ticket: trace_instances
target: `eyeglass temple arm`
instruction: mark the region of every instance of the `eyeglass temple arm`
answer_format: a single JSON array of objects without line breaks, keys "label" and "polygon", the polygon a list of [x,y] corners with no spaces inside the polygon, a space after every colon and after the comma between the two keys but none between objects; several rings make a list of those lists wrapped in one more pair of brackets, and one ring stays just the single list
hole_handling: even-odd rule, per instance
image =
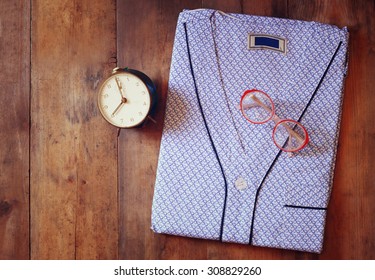
[{"label": "eyeglass temple arm", "polygon": [[[297,139],[298,141],[302,142],[306,141],[294,131],[286,124],[285,123],[281,123],[282,126],[288,131],[289,135]],[[272,110],[260,100],[253,94],[250,94],[250,96],[255,102],[256,103],[267,111],[272,113]],[[281,121],[281,119],[275,114],[274,113],[272,119],[277,123]],[[243,109],[247,109],[252,107],[252,105],[250,104],[242,107]],[[291,142],[291,139],[290,140]]]}]

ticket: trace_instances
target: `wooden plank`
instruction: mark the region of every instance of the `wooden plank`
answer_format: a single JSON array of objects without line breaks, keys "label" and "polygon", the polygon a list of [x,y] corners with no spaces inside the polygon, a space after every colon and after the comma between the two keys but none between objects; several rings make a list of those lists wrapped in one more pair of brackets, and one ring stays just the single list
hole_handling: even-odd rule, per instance
[{"label": "wooden plank", "polygon": [[185,8],[189,9],[200,8],[201,1],[169,1],[165,0],[153,1],[142,1],[128,0],[117,2],[118,38],[118,65],[123,67],[127,66],[145,72],[156,84],[159,97],[155,118],[158,124],[149,123],[143,129],[122,130],[119,139],[119,166],[120,238],[119,257],[125,259],[192,258],[204,258],[206,251],[198,243],[185,238],[155,234],[150,230],[151,222],[151,209],[152,201],[164,114],[171,55],[178,14]]},{"label": "wooden plank", "polygon": [[101,116],[96,105],[98,87],[105,76],[109,75],[116,62],[115,1],[54,1],[32,1],[32,32],[31,113],[32,117],[31,142],[31,259],[117,259],[118,229],[117,186],[117,130],[107,124]]},{"label": "wooden plank", "polygon": [[0,94],[0,109],[1,113],[0,122],[0,259],[29,259],[29,133],[30,61],[30,1],[13,1],[7,0],[0,2]]},{"label": "wooden plank", "polygon": [[243,1],[239,0],[216,1],[214,1],[216,0],[203,0],[202,3],[202,7],[205,8],[214,9],[222,11],[228,13],[242,13],[243,9]]},{"label": "wooden plank", "polygon": [[208,8],[220,10],[224,12],[233,13],[243,13],[247,14],[265,16],[280,17],[285,18],[288,16],[287,11],[287,1],[283,0],[279,1],[266,0],[268,1],[246,0],[245,1],[237,0],[218,1],[214,0],[203,0],[202,4],[204,8]]},{"label": "wooden plank", "polygon": [[264,1],[250,0],[246,0],[243,4],[243,12],[246,14],[275,17],[284,18],[288,18],[288,1],[284,0],[270,0]]},{"label": "wooden plank", "polygon": [[375,259],[375,224],[372,216],[375,211],[375,176],[373,160],[375,156],[375,127],[371,121],[375,116],[375,111],[373,110],[375,85],[374,79],[375,73],[375,56],[374,52],[375,44],[373,37],[375,22],[373,15],[375,8],[374,1],[312,1],[307,5],[300,5],[298,1],[289,1],[290,5],[289,10],[290,15],[305,20],[315,20],[336,25],[340,27],[348,26],[350,34],[349,51],[349,69],[345,84],[343,110],[333,189],[328,212],[324,251],[320,257],[324,259]]}]

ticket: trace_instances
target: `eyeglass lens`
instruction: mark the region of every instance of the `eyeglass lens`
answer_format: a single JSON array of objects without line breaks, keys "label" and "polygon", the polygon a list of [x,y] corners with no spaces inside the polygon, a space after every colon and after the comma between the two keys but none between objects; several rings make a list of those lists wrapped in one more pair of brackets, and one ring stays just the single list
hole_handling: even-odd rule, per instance
[{"label": "eyeglass lens", "polygon": [[291,120],[283,120],[278,122],[275,127],[273,131],[273,139],[277,147],[285,151],[290,152],[301,150],[308,142],[306,129],[299,123]]},{"label": "eyeglass lens", "polygon": [[262,92],[258,91],[249,91],[242,99],[241,105],[242,113],[250,122],[255,123],[263,123],[271,119],[273,115],[273,109],[274,107],[272,101],[269,96]]}]

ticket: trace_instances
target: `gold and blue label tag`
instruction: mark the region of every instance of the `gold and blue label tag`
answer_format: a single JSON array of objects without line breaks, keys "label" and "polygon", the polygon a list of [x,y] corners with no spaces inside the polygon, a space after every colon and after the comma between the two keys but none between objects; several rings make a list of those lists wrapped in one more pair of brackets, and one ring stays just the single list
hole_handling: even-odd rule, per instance
[{"label": "gold and blue label tag", "polygon": [[264,34],[250,34],[252,33],[248,34],[248,49],[251,50],[266,49],[275,51],[280,52],[286,54],[287,50],[287,40],[283,38],[272,35]]}]

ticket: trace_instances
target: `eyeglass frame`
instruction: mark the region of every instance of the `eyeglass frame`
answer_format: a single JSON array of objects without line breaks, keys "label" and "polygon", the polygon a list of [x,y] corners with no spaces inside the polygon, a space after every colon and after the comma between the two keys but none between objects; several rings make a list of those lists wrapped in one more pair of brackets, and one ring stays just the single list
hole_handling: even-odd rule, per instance
[{"label": "eyeglass frame", "polygon": [[[309,136],[307,131],[305,127],[301,123],[291,119],[282,119],[275,114],[275,106],[273,101],[271,97],[266,93],[260,90],[256,89],[252,89],[250,90],[246,90],[242,95],[240,102],[240,109],[242,114],[247,121],[254,124],[264,124],[272,119],[275,123],[272,133],[272,138],[275,145],[281,150],[285,152],[291,153],[299,151],[306,147],[309,142]],[[293,134],[296,134],[292,128],[292,133],[290,131],[291,129],[286,125],[282,124],[285,122],[290,122],[300,126],[306,136],[302,145],[294,150],[287,150],[284,148],[286,141],[283,146],[278,145],[274,137],[278,125],[283,125],[289,133],[288,139],[290,139]],[[254,121],[248,118],[248,116],[244,113],[243,106],[243,100],[248,94],[254,92],[259,92],[267,97],[271,104],[271,108],[270,108],[257,98],[253,94],[253,100],[265,109],[271,112],[270,116],[266,120],[259,122]],[[301,141],[299,135],[293,135],[297,140]],[[258,101],[254,99],[255,97]]]}]

